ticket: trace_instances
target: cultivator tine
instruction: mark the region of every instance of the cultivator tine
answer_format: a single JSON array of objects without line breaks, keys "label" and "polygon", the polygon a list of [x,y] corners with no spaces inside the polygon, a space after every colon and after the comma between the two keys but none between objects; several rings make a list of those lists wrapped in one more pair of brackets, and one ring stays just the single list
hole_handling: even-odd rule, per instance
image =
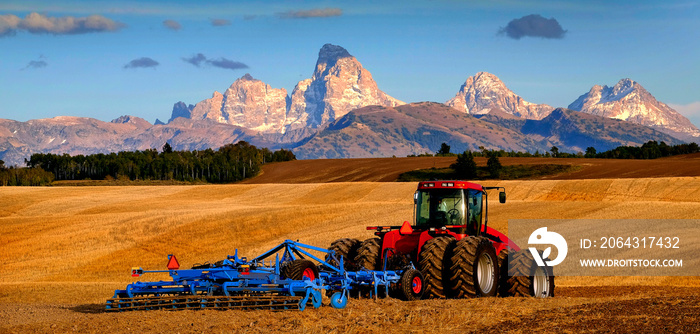
[{"label": "cultivator tine", "polygon": [[236,309],[242,309],[283,310],[300,308],[300,301],[304,298],[300,296],[291,296],[274,295],[270,296],[179,296],[157,297],[112,298],[107,301],[107,311],[162,310],[201,309],[215,309],[219,310]]}]

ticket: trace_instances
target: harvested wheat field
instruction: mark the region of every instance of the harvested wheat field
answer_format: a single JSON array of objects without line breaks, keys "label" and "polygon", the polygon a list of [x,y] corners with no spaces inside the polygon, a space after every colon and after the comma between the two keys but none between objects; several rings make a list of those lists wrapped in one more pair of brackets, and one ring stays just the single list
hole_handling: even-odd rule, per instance
[{"label": "harvested wheat field", "polygon": [[[288,238],[324,247],[339,237],[369,238],[366,225],[395,225],[412,218],[412,197],[416,183],[341,182],[321,184],[254,184],[186,186],[0,188],[0,332],[164,332],[334,332],[339,333],[394,332],[573,332],[700,332],[700,279],[693,277],[557,277],[556,297],[542,301],[530,298],[491,298],[403,302],[396,300],[351,300],[343,311],[326,306],[304,311],[143,311],[120,313],[102,313],[104,301],[132,281],[128,270],[135,265],[148,269],[165,268],[167,254],[175,253],[184,268],[198,262],[221,260],[238,248],[241,255],[253,256]],[[700,218],[700,177],[647,178],[576,180],[543,180],[484,182],[486,186],[504,186],[508,191],[508,204],[491,203],[490,226],[506,231],[508,218]]]},{"label": "harvested wheat field", "polygon": [[[314,183],[367,181],[372,182],[392,182],[397,180],[400,174],[419,169],[446,168],[455,162],[456,157],[413,157],[409,158],[377,158],[300,160],[281,163],[267,164],[263,166],[261,175],[243,182],[250,184],[275,183]],[[672,177],[700,176],[700,153],[649,160],[607,159],[510,157],[499,158],[503,166],[516,165],[532,165],[553,164],[579,166],[575,171],[542,177],[546,179],[557,179],[561,180],[572,179],[627,178]],[[475,161],[478,166],[486,166],[487,158],[476,156]]]}]

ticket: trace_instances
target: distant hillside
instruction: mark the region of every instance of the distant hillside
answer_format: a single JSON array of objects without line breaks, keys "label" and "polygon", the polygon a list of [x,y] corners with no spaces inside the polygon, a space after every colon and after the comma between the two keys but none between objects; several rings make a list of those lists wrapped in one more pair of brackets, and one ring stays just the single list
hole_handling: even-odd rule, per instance
[{"label": "distant hillside", "polygon": [[540,152],[549,151],[553,145],[566,152],[581,152],[591,145],[600,151],[607,150],[623,145],[640,145],[650,140],[663,141],[670,145],[681,143],[678,139],[650,128],[623,121],[590,115],[560,108],[541,120],[528,120],[497,112],[474,116],[438,103],[426,102],[403,105],[392,108],[388,107],[372,106],[354,110],[331,124],[293,151],[302,159],[321,158],[345,158],[403,156],[437,151],[443,142],[450,144],[453,152],[462,152],[467,149],[478,150],[482,146],[488,149]]},{"label": "distant hillside", "polygon": [[546,145],[541,144],[514,130],[481,120],[440,103],[424,102],[392,107],[371,106],[355,110],[333,122],[305,143],[293,150],[301,159],[318,158],[327,158],[407,156],[412,154],[433,153],[439,149],[441,143],[446,142],[451,145],[453,151],[476,150],[481,146],[489,148],[520,151],[549,149]]}]

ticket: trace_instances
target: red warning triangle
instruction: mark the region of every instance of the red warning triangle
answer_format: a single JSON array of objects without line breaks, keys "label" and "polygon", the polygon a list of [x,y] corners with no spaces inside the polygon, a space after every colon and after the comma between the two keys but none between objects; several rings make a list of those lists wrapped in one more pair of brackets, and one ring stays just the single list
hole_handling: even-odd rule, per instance
[{"label": "red warning triangle", "polygon": [[410,234],[414,231],[413,230],[409,222],[405,220],[399,231],[399,233],[403,235]]},{"label": "red warning triangle", "polygon": [[169,260],[167,266],[168,269],[170,270],[174,270],[179,269],[180,265],[178,261],[174,255],[169,255]]}]

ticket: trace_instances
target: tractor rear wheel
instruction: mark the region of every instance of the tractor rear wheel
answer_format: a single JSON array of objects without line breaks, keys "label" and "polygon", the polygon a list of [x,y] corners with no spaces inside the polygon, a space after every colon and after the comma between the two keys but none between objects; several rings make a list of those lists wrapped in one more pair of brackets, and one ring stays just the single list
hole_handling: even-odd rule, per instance
[{"label": "tractor rear wheel", "polygon": [[418,261],[420,270],[424,277],[423,283],[425,286],[424,298],[445,298],[445,284],[448,276],[446,271],[449,267],[444,264],[450,259],[455,242],[454,238],[450,237],[437,237],[427,241],[423,246],[420,252]]},{"label": "tractor rear wheel", "polygon": [[282,265],[280,271],[280,275],[289,279],[296,280],[302,280],[305,278],[312,280],[319,278],[319,272],[317,267],[312,261],[304,259],[298,259],[286,263]]},{"label": "tractor rear wheel", "polygon": [[493,244],[485,237],[468,236],[456,242],[451,260],[450,273],[451,271],[450,282],[452,296],[456,298],[477,297],[486,297],[495,296],[497,292],[498,280],[498,261]]},{"label": "tractor rear wheel", "polygon": [[508,286],[508,294],[512,296],[544,298],[553,297],[555,285],[552,267],[548,266],[544,267],[539,267],[528,249],[523,249],[513,254],[509,267],[507,284]]},{"label": "tractor rear wheel", "polygon": [[[357,255],[358,248],[360,247],[360,241],[356,239],[348,238],[341,238],[333,242],[328,249],[335,251],[335,255],[339,260],[341,256],[346,270],[352,270],[356,269],[356,265],[354,262],[354,260]],[[334,266],[339,266],[339,263],[336,263],[336,261],[328,255],[325,261]]]},{"label": "tractor rear wheel", "polygon": [[361,269],[363,268],[369,270],[382,270],[381,259],[381,238],[372,238],[366,240],[361,243],[357,251],[357,255],[354,260],[355,264]]}]

